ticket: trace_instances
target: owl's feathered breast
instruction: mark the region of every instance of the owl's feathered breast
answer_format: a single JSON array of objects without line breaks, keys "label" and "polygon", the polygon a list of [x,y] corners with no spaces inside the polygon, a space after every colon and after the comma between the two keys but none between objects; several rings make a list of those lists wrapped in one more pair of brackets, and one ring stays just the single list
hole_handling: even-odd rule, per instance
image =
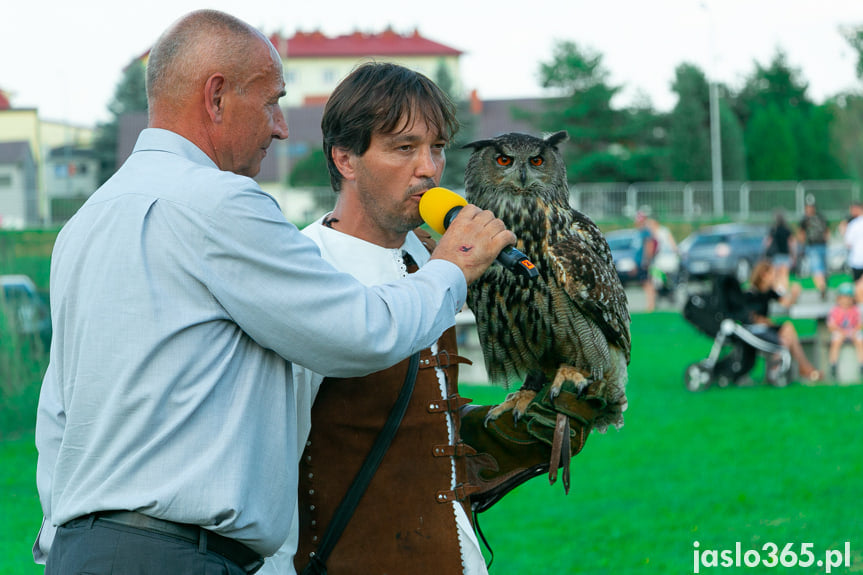
[{"label": "owl's feathered breast", "polygon": [[540,277],[535,280],[524,279],[494,264],[468,291],[468,304],[475,315],[490,380],[501,384],[523,379],[528,371],[541,369],[549,378],[563,362],[599,374],[610,365],[609,346],[618,347],[630,359],[629,315],[625,294],[615,271],[607,243],[596,225],[581,213],[558,203],[548,203],[539,198],[502,196],[494,205],[483,205],[498,215],[519,238],[519,248],[527,254],[540,271]]}]

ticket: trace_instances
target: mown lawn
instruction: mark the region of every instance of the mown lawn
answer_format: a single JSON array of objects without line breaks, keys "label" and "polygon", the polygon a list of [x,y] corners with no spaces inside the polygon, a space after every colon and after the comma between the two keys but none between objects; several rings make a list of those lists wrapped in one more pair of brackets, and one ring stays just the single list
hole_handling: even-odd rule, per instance
[{"label": "mown lawn", "polygon": [[[573,460],[573,489],[565,496],[561,484],[550,486],[543,476],[529,481],[480,517],[480,524],[494,552],[491,575],[549,573],[562,574],[694,573],[694,553],[714,550],[757,550],[765,561],[770,561],[764,546],[770,542],[778,546],[777,559],[787,543],[799,555],[803,543],[811,543],[815,561],[809,568],[759,567],[700,567],[700,573],[825,573],[826,551],[851,548],[850,567],[833,567],[832,573],[863,572],[863,386],[806,387],[796,384],[782,390],[763,386],[717,389],[694,395],[683,388],[684,367],[706,355],[711,343],[672,312],[633,317],[633,353],[625,428],[591,436],[583,452]],[[35,457],[32,434],[0,443],[0,558],[0,575],[43,572],[30,561],[30,547],[41,517],[34,485]],[[498,401],[506,392],[485,386],[464,385],[462,392],[479,403]]]},{"label": "mown lawn", "polygon": [[[684,366],[707,355],[710,343],[675,314],[636,315],[633,319],[633,352],[625,428],[591,436],[583,452],[573,460],[573,489],[566,497],[560,485],[549,486],[543,477],[532,480],[480,517],[480,524],[494,551],[493,575],[549,572],[559,574],[694,573],[695,550],[733,550],[739,541],[743,552],[758,549],[764,561],[771,562],[763,545],[774,542],[780,551],[789,543],[798,555],[803,543],[813,543],[814,563],[810,568],[757,567],[700,567],[700,573],[823,573],[826,569],[826,550],[842,549],[850,541],[851,568],[833,568],[832,573],[863,572],[863,386],[837,387],[807,387],[796,384],[784,389],[764,387],[713,389],[695,395],[683,389]],[[491,399],[488,389],[471,389],[476,400]]]}]

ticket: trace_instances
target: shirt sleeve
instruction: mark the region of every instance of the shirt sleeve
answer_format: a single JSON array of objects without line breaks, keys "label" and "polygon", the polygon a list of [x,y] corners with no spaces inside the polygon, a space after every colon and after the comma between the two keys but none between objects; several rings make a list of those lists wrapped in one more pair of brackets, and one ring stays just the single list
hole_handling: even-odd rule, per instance
[{"label": "shirt sleeve", "polygon": [[284,218],[273,198],[259,191],[247,189],[228,194],[211,222],[205,241],[204,254],[206,281],[214,295],[236,323],[260,345],[273,350],[289,361],[303,365],[325,376],[359,376],[385,368],[432,344],[443,331],[454,324],[455,315],[464,303],[467,287],[461,269],[449,262],[435,259],[405,281],[368,288],[348,274],[339,272],[321,258],[317,246]]},{"label": "shirt sleeve", "polygon": [[56,377],[53,362],[47,368],[41,389],[36,422],[35,441],[39,454],[36,473],[37,489],[43,513],[43,521],[32,550],[34,562],[44,564],[56,530],[51,521],[51,499],[54,471],[65,427],[65,413],[62,400],[58,395],[61,388],[55,381]]}]

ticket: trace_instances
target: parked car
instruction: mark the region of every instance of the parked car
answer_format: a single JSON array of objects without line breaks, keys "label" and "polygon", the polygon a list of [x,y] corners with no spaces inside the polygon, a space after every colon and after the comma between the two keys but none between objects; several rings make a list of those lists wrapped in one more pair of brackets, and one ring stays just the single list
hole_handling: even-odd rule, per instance
[{"label": "parked car", "polygon": [[765,255],[765,241],[768,231],[768,226],[749,224],[721,224],[703,228],[691,234],[680,243],[680,261],[682,281],[706,278],[721,274],[734,276],[742,283],[748,281],[754,264]]},{"label": "parked car", "polygon": [[[611,250],[615,266],[622,283],[626,285],[636,280],[638,263],[634,260],[639,247],[639,230],[634,228],[626,228],[612,231],[604,234]],[[656,255],[653,266],[654,280],[661,295],[671,295],[677,284],[680,263],[678,255],[675,251],[663,249],[660,245],[660,250]]]},{"label": "parked car", "polygon": [[604,234],[609,246],[617,272],[622,284],[626,285],[628,283],[636,280],[637,264],[634,258],[639,246],[639,232],[635,229],[619,229]]},{"label": "parked car", "polygon": [[51,320],[48,306],[39,294],[33,281],[25,275],[0,275],[0,318],[5,326],[22,336],[30,337],[41,342],[45,349],[49,348],[52,332]]}]

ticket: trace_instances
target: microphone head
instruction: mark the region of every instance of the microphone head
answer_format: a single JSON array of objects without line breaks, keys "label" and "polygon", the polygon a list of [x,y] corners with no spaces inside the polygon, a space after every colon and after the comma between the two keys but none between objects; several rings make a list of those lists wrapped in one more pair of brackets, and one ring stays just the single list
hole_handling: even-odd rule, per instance
[{"label": "microphone head", "polygon": [[439,187],[434,187],[425,192],[421,198],[419,204],[419,212],[424,221],[436,232],[443,234],[449,222],[445,220],[447,215],[453,208],[465,206],[468,202],[465,198],[454,192],[445,188]]}]

